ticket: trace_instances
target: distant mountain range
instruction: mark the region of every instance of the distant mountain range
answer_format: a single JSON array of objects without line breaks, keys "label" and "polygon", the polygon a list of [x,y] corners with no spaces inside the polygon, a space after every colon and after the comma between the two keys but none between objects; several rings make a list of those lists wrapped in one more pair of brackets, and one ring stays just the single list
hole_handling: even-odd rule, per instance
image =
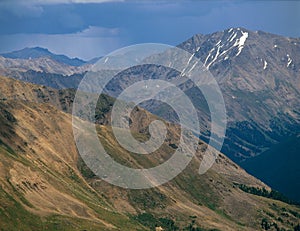
[{"label": "distant mountain range", "polygon": [[[222,90],[228,115],[228,127],[222,152],[238,163],[245,161],[250,158],[264,153],[275,145],[285,141],[290,136],[297,136],[300,132],[300,38],[289,38],[260,31],[251,31],[244,28],[231,28],[226,30],[206,35],[198,34],[177,46],[189,52],[194,56],[200,59],[205,66],[215,76]],[[50,53],[47,49],[39,48],[27,48],[20,51],[5,54],[0,57],[0,73],[15,78],[60,89],[77,87],[85,72],[89,70],[90,64],[84,61]],[[125,74],[118,75],[108,86],[107,93],[115,97],[124,89],[136,81],[148,78],[148,74],[154,72],[162,79],[179,78],[178,74],[171,70],[149,66],[141,66],[127,70]],[[200,138],[207,140],[209,133],[209,125],[210,116],[205,100],[193,85],[185,85],[181,88],[197,102],[198,115],[201,119],[203,131]],[[173,111],[158,103],[149,102],[141,105],[151,112],[160,116],[169,121],[176,122],[177,118]],[[261,175],[252,170],[253,165],[244,165],[246,169],[255,175],[263,179]],[[291,185],[297,185],[292,178],[286,178]],[[293,170],[300,178],[299,167]],[[271,186],[276,182],[275,178],[268,181]],[[263,159],[265,165],[270,164],[269,160]],[[275,167],[280,163],[271,162]],[[284,186],[277,186],[280,191]]]},{"label": "distant mountain range", "polygon": [[80,66],[86,64],[87,62],[82,60],[78,58],[70,58],[64,55],[59,55],[51,53],[48,49],[43,48],[39,47],[35,47],[33,48],[25,48],[21,50],[15,51],[8,53],[0,54],[2,56],[6,58],[15,59],[35,59],[43,57],[47,57],[52,59],[58,62],[73,66]]},{"label": "distant mountain range", "polygon": [[52,60],[65,65],[77,67],[83,66],[89,64],[93,64],[97,62],[101,57],[96,57],[90,60],[86,61],[83,60],[78,58],[69,58],[68,56],[59,54],[55,54],[49,51],[48,49],[40,47],[35,47],[31,48],[26,48],[16,51],[5,53],[0,54],[0,56],[4,57],[5,58],[17,60],[23,59],[28,60],[37,59],[35,60],[47,59]]}]

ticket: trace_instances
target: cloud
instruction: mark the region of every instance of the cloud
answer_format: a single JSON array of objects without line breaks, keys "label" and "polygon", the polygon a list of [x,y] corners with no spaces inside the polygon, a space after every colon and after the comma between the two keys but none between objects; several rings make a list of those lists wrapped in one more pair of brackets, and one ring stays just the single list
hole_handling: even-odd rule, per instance
[{"label": "cloud", "polygon": [[0,3],[0,14],[2,10],[10,12],[19,17],[39,17],[43,12],[43,7],[49,5],[70,4],[97,4],[113,2],[122,2],[125,0],[1,0]]},{"label": "cloud", "polygon": [[125,0],[26,0],[28,1],[20,0],[2,0],[1,3],[8,4],[6,3],[13,4],[17,4],[36,5],[41,5],[58,4],[84,4],[97,3],[116,2],[122,2]]},{"label": "cloud", "polygon": [[117,28],[108,28],[93,26],[89,26],[89,27],[81,31],[76,33],[78,36],[83,37],[109,37],[116,36],[119,34],[120,30]]},{"label": "cloud", "polygon": [[[280,1],[273,2],[257,1],[253,2],[243,1],[183,1],[177,0],[171,1],[159,0],[155,1],[145,0],[124,0],[125,3],[114,0],[23,0],[0,0],[0,52],[20,49],[26,46],[44,46],[53,51],[83,58],[88,58],[105,54],[123,45],[147,42],[157,42],[175,45],[197,33],[205,34],[225,29],[231,27],[244,27],[254,30],[262,30],[287,36],[300,37],[300,28],[297,24],[300,20],[300,2]],[[3,10],[10,8],[10,12]],[[85,4],[87,3],[100,3],[98,4]]]},{"label": "cloud", "polygon": [[16,1],[12,0],[12,1],[5,0],[0,2],[0,13],[3,13],[3,11],[11,12],[13,14],[19,17],[39,17],[43,12],[43,7],[39,5],[32,4],[28,4],[28,2],[24,1]]}]

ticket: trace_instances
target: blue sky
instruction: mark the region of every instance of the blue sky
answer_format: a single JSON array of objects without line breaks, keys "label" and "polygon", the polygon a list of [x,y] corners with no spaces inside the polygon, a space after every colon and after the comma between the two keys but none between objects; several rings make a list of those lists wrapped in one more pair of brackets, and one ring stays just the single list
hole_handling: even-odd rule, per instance
[{"label": "blue sky", "polygon": [[30,47],[39,46],[48,48],[52,52],[65,54],[71,57],[78,57],[84,59],[90,59],[94,57],[101,56],[121,47],[138,43],[155,42],[175,45],[198,33],[206,34],[232,27],[244,27],[251,30],[262,30],[273,33],[293,37],[300,37],[300,1],[198,1],[194,0],[184,1],[175,0],[171,1],[161,0],[151,1],[113,0],[0,0],[0,53]]}]

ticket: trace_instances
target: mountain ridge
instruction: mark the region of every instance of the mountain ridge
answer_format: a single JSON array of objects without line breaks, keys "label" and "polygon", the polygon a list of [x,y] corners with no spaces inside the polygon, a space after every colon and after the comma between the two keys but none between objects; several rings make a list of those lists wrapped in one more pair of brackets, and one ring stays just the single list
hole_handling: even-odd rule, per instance
[{"label": "mountain ridge", "polygon": [[[0,116],[1,138],[0,147],[1,168],[0,175],[0,195],[11,195],[1,197],[0,212],[6,211],[5,215],[0,216],[2,227],[29,230],[33,225],[40,230],[50,229],[83,230],[89,227],[102,230],[154,230],[156,223],[161,225],[165,230],[174,230],[175,225],[179,231],[190,225],[195,228],[207,230],[215,229],[220,230],[260,230],[263,219],[270,223],[275,222],[279,227],[292,228],[286,217],[279,215],[285,207],[290,220],[297,224],[299,208],[277,201],[249,194],[240,190],[235,184],[244,184],[250,186],[270,189],[265,184],[246,173],[246,172],[220,153],[217,160],[212,169],[202,176],[197,173],[199,164],[205,144],[201,143],[197,155],[200,160],[195,159],[180,175],[170,182],[157,188],[146,190],[135,190],[123,189],[108,184],[104,181],[90,174],[79,158],[73,138],[71,120],[71,115],[60,110],[68,111],[72,106],[66,107],[66,99],[71,104],[74,91],[56,90],[3,77],[0,77],[1,83]],[[111,133],[109,122],[104,125],[96,125],[100,140],[116,161],[132,166],[150,166],[159,162],[168,157],[166,151],[174,149],[165,142],[163,149],[156,154],[141,158],[121,149]],[[133,125],[137,119],[139,126],[134,127],[133,133],[144,139],[146,134],[145,129],[139,125],[147,126],[151,119],[152,115],[141,109],[133,112]],[[170,142],[176,142],[177,129],[170,124]],[[271,216],[282,217],[280,222]],[[19,217],[17,221],[12,218]]]},{"label": "mountain ridge", "polygon": [[[287,136],[300,134],[300,110],[299,106],[300,84],[299,74],[300,62],[299,56],[300,52],[300,38],[290,38],[265,32],[248,30],[244,28],[230,28],[225,30],[205,35],[197,35],[178,45],[202,61],[217,80],[222,90],[228,115],[228,126],[227,133],[222,151],[229,157],[238,163],[264,153],[278,143],[282,142]],[[58,88],[76,88],[85,73],[65,76],[46,73],[48,69],[39,69],[32,71],[28,68],[22,72],[15,70],[6,74],[15,78]],[[143,67],[130,70],[124,76],[120,75],[110,84],[108,93],[115,97],[125,88],[133,82],[143,79],[142,73],[146,75],[155,72],[160,75],[162,79],[174,76],[174,72],[168,71],[163,72],[163,68]],[[198,101],[199,116],[205,125],[209,124],[209,113],[205,107],[205,99],[201,97],[192,85],[182,86],[188,95]],[[172,111],[168,111],[165,107],[151,103],[143,105],[149,111],[175,123],[177,118]],[[204,133],[201,138],[207,141],[210,132],[205,133],[209,126],[202,126]],[[66,66],[57,71],[67,72]],[[3,68],[14,68],[15,64],[8,67],[4,65]],[[71,70],[68,74],[73,74],[78,70]],[[281,192],[282,188],[275,187]],[[272,163],[275,167],[278,163]],[[295,185],[291,181],[289,185]],[[244,33],[248,33],[247,38]],[[22,66],[30,65],[26,63]],[[251,168],[246,169],[251,172]]]},{"label": "mountain ridge", "polygon": [[81,66],[87,63],[85,61],[78,58],[70,58],[65,55],[53,54],[55,53],[50,52],[47,48],[37,47],[27,47],[20,50],[0,54],[0,56],[2,56],[6,58],[17,59],[35,59],[43,57],[48,57],[58,62],[61,62],[68,65],[75,66]]},{"label": "mountain ridge", "polygon": [[[263,138],[267,146],[260,144],[251,137],[245,137],[242,149],[234,144],[240,140],[236,135],[225,153],[235,160],[247,158],[261,153],[269,146],[277,142],[279,137],[283,134],[292,132],[291,124],[299,124],[300,119],[299,106],[300,82],[299,78],[300,62],[298,55],[300,51],[300,39],[294,39],[259,31],[255,32],[242,28],[232,28],[205,35],[195,35],[178,46],[184,49],[201,60],[217,80],[223,93],[228,113],[228,122],[233,125],[233,129],[228,131],[231,135],[243,127],[251,130]],[[57,88],[76,88],[88,67],[80,69],[71,69],[65,66],[53,69],[49,68],[25,68],[29,63],[20,64],[22,71],[18,71],[15,64],[9,66],[3,65],[4,70],[2,74],[27,81]],[[77,73],[82,75],[66,78],[58,74],[70,76]],[[160,108],[151,108],[152,112],[159,112]],[[208,115],[204,113],[201,117],[208,121]],[[111,94],[116,97],[113,84]],[[229,148],[237,151],[229,153]],[[59,75],[50,75],[46,72]],[[10,67],[13,71],[7,71]],[[36,65],[40,65],[40,61]]]}]

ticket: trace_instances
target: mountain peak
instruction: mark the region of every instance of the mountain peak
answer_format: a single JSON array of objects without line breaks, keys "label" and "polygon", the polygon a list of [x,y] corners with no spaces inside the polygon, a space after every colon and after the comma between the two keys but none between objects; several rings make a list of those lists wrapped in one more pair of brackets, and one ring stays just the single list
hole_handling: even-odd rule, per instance
[{"label": "mountain peak", "polygon": [[251,31],[243,27],[232,27],[225,30],[226,31],[230,31],[228,32],[233,31],[245,31],[249,32]]},{"label": "mountain peak", "polygon": [[52,53],[46,48],[40,47],[36,46],[38,47],[27,47],[22,50],[33,50],[47,52]]},{"label": "mountain peak", "polygon": [[20,50],[7,53],[1,54],[0,55],[6,58],[17,59],[35,59],[45,57],[50,58],[58,62],[73,66],[80,66],[86,64],[86,62],[78,58],[70,58],[64,55],[61,55],[55,54],[51,52],[46,48],[40,47],[36,46],[38,47],[27,47]]},{"label": "mountain peak", "polygon": [[277,68],[279,72],[283,68],[292,71],[297,68],[299,47],[300,41],[299,39],[290,38],[261,31],[252,31],[242,27],[232,27],[225,30],[204,35],[200,34],[195,35],[185,42],[178,46],[188,51],[198,57],[208,69],[228,70],[231,66],[232,61],[243,65],[247,62],[256,70],[260,69],[264,71],[268,71],[270,67]]}]

